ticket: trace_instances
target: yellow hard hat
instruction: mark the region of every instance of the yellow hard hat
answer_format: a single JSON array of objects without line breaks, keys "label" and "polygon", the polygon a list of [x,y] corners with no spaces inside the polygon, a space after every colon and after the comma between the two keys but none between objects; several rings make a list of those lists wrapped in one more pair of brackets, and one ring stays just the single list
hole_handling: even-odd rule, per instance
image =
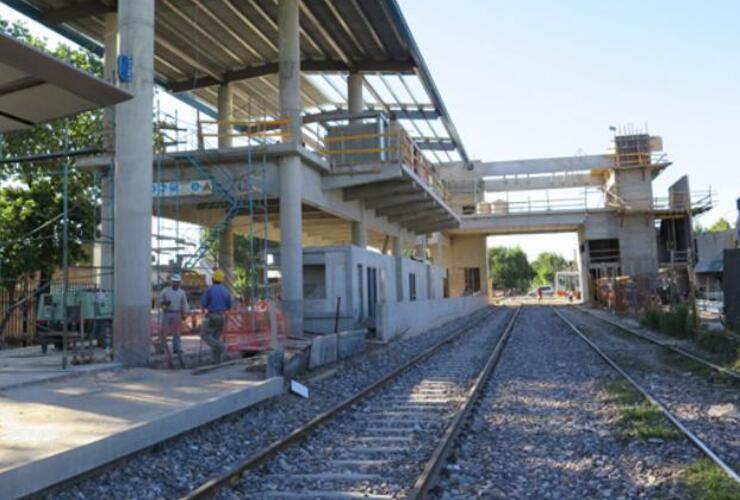
[{"label": "yellow hard hat", "polygon": [[214,271],[212,279],[214,283],[222,283],[224,280],[224,275],[223,271],[219,270],[215,270],[217,271]]}]

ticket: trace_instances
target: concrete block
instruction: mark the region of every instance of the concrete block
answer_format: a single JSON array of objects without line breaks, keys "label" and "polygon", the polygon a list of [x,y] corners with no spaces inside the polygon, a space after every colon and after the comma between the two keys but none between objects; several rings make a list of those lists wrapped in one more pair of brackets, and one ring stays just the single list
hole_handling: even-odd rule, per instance
[{"label": "concrete block", "polygon": [[338,334],[326,334],[314,338],[311,347],[310,352],[309,367],[312,369],[330,363],[337,361]]},{"label": "concrete block", "polygon": [[309,349],[302,350],[286,353],[286,357],[284,363],[284,377],[289,379],[302,372],[308,369],[309,355]]},{"label": "concrete block", "polygon": [[367,329],[360,329],[341,332],[338,335],[338,355],[339,359],[344,359],[364,350],[366,346]]}]

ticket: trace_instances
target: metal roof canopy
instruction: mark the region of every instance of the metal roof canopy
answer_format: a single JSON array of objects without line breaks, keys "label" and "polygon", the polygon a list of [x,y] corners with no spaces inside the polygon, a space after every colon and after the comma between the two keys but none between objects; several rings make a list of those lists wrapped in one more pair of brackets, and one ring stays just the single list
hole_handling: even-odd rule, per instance
[{"label": "metal roof canopy", "polygon": [[130,94],[31,46],[0,33],[0,133],[32,127],[37,124],[58,118],[115,104],[131,98]]},{"label": "metal roof canopy", "polygon": [[[307,113],[325,112],[343,108],[342,95],[334,98],[311,77],[310,73],[320,73],[326,80],[326,75],[359,71],[373,78],[394,75],[399,78],[391,84],[382,82],[392,96],[392,100],[378,82],[365,77],[366,105],[392,112],[404,112],[411,123],[406,127],[412,137],[421,138],[421,147],[433,154],[455,152],[465,164],[469,161],[461,140],[396,0],[301,0],[300,28],[303,78],[302,95]],[[234,82],[235,119],[252,119],[261,115],[277,116],[279,112],[277,0],[158,0],[155,21],[155,69],[158,83],[190,104],[201,104],[198,109],[216,108],[218,84]],[[0,0],[4,3],[89,49],[102,54],[103,14],[116,11],[116,0]],[[410,89],[407,79],[418,79],[423,99]],[[401,102],[395,94],[403,92],[411,97],[411,102]],[[422,133],[419,124],[425,124],[432,132],[432,136]],[[191,91],[200,103],[193,103]]]}]

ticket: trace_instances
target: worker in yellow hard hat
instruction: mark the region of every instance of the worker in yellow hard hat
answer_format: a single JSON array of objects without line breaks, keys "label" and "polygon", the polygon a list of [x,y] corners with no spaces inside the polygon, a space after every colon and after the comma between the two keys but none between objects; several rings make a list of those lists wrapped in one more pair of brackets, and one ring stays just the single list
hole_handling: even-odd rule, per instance
[{"label": "worker in yellow hard hat", "polygon": [[221,363],[226,352],[226,346],[220,339],[226,320],[226,312],[232,308],[232,298],[230,293],[223,283],[224,279],[224,273],[220,270],[216,270],[213,274],[212,278],[213,284],[205,292],[201,298],[200,305],[206,312],[201,331],[201,339],[212,348],[214,363]]}]

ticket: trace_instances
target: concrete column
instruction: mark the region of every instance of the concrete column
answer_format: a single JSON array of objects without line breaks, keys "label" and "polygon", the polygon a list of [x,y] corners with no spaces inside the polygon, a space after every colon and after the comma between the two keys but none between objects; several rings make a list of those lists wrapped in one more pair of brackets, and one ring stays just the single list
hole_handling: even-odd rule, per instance
[{"label": "concrete column", "polygon": [[578,265],[580,274],[581,288],[581,295],[584,304],[590,304],[592,300],[590,281],[589,260],[588,248],[587,241],[584,234],[584,230],[582,229],[578,231],[579,259]]},{"label": "concrete column", "polygon": [[233,120],[233,94],[231,84],[227,83],[218,86],[218,118],[219,122],[218,127],[218,148],[221,149],[232,147],[232,136],[230,134],[232,130],[232,125],[220,122]]},{"label": "concrete column", "polygon": [[[280,268],[281,272],[283,307],[292,335],[300,337],[303,333],[302,214],[302,164],[298,154],[290,154],[280,158],[279,184],[280,188]],[[290,134],[287,139],[297,146],[301,144],[301,126],[299,16],[299,0],[280,0],[279,5],[279,70],[281,117],[290,121],[283,130]]]},{"label": "concrete column", "polygon": [[117,105],[115,138],[116,160],[114,195],[115,236],[114,261],[114,344],[116,360],[127,366],[147,365],[151,341],[150,320],[152,290],[151,279],[151,251],[153,128],[152,118],[153,106],[154,0],[131,0],[118,3],[118,26],[120,37],[120,53],[133,59],[132,82],[121,82],[121,87],[134,95],[133,99]]},{"label": "concrete column", "polygon": [[404,295],[404,287],[402,263],[403,255],[403,237],[400,235],[395,237],[393,243],[393,251],[395,267],[396,297],[398,302],[402,302]]},{"label": "concrete column", "polygon": [[427,260],[428,240],[428,234],[427,236],[426,234],[421,236],[420,243],[418,250],[419,250],[419,255],[418,257],[423,260]]},{"label": "concrete column", "polygon": [[227,283],[231,285],[233,283],[234,273],[234,233],[232,225],[230,224],[219,234],[219,266],[224,272],[227,278]]},{"label": "concrete column", "polygon": [[352,244],[359,247],[363,248],[367,248],[367,230],[365,209],[361,202],[361,208],[359,221],[352,221]]},{"label": "concrete column", "polygon": [[[97,282],[100,288],[109,292],[113,290],[113,192],[114,162],[111,162],[110,168],[102,174],[101,183],[101,214],[100,235],[93,251],[93,264],[96,268],[98,277]],[[104,49],[104,80],[115,84],[118,47],[117,16],[114,12],[103,15],[104,27],[103,37]],[[113,107],[107,107],[104,111],[103,119],[104,133],[103,142],[104,148],[112,154],[114,150],[115,113]]]},{"label": "concrete column", "polygon": [[355,72],[349,73],[348,84],[348,110],[350,114],[358,114],[362,112],[364,108],[363,91],[363,83],[362,74]]},{"label": "concrete column", "polygon": [[[362,112],[364,107],[363,94],[362,77],[360,73],[353,72],[349,74],[348,83],[348,110],[350,114],[357,114]],[[365,210],[364,205],[360,200],[360,206],[361,212],[359,220],[352,222],[352,244],[359,247],[367,248],[367,228],[365,220]]]}]

